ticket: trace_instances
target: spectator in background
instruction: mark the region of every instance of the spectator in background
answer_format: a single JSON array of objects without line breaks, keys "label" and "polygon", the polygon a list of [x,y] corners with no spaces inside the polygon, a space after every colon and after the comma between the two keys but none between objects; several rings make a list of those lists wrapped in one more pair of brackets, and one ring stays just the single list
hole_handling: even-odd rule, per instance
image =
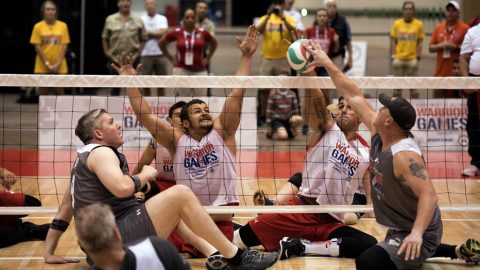
[{"label": "spectator in background", "polygon": [[196,27],[201,28],[202,28],[207,31],[213,36],[215,36],[215,26],[211,20],[207,17],[208,13],[208,4],[204,1],[198,1],[196,5],[196,10],[195,8],[196,16]]},{"label": "spectator in background", "polygon": [[[107,70],[110,75],[115,75],[116,73],[111,66],[112,63],[118,64],[118,56],[123,53],[131,53],[134,65],[137,66],[140,62],[140,54],[143,50],[144,44],[147,39],[147,34],[141,18],[135,15],[131,14],[131,0],[117,0],[118,12],[107,17],[105,23],[102,33],[102,43],[103,51],[108,60],[107,65]],[[119,88],[112,90],[112,95],[119,95]]]},{"label": "spectator in background", "polygon": [[452,68],[452,76],[457,77],[463,76],[462,75],[460,65],[460,59],[456,59],[453,63]]},{"label": "spectator in background", "polygon": [[[471,160],[470,166],[462,171],[462,175],[471,176],[480,175],[480,94],[478,90],[476,91],[469,91],[467,98],[467,105],[468,109],[467,124],[466,128],[469,139],[469,145],[468,152],[472,159]],[[476,77],[480,77],[480,23],[468,30],[461,46],[460,63],[461,74],[466,77],[471,76]]]},{"label": "spectator in background", "polygon": [[[186,9],[182,20],[184,25],[168,32],[160,42],[160,47],[169,61],[174,65],[172,73],[175,75],[202,76],[208,76],[207,67],[217,47],[217,41],[210,33],[202,28],[195,27],[196,15],[194,9]],[[207,96],[207,88],[199,88],[195,89],[187,88],[178,89],[176,94],[180,96]],[[168,50],[167,44],[174,41],[176,42],[176,53],[174,58]],[[209,49],[205,56],[204,51],[207,44]]]},{"label": "spectator in background", "polygon": [[267,137],[271,139],[285,140],[294,138],[297,134],[297,130],[303,122],[303,118],[300,114],[300,107],[295,93],[289,89],[271,89],[267,102],[266,122],[269,126],[269,130],[267,132]]},{"label": "spectator in background", "polygon": [[305,31],[305,27],[302,20],[302,16],[298,9],[292,7],[294,6],[295,0],[285,0],[285,7],[284,14],[291,17],[295,20],[296,26],[297,31],[301,31],[299,32],[302,33]]},{"label": "spectator in background", "polygon": [[[7,215],[0,217],[0,248],[7,247],[22,242],[32,240],[45,240],[50,224],[37,225],[30,222],[23,222],[21,218],[25,216]],[[0,207],[41,206],[41,202],[36,198],[32,196],[10,191],[11,187],[16,183],[17,177],[13,173],[6,169],[0,167],[0,193]]]},{"label": "spectator in background", "polygon": [[117,226],[114,215],[109,205],[99,203],[95,203],[80,209],[76,219],[76,231],[78,238],[78,243],[93,261],[96,269],[150,269],[183,270],[190,269],[190,265],[181,257],[176,249],[167,241],[163,240],[156,236],[147,237],[127,246],[122,246],[122,240],[121,233]]},{"label": "spectator in background", "polygon": [[[306,35],[308,39],[312,40],[319,44],[331,59],[333,58],[334,54],[339,48],[339,37],[333,28],[328,26],[328,18],[327,9],[323,8],[317,9],[316,18],[314,21],[313,26],[308,28],[306,31]],[[322,67],[315,69],[317,76],[329,76],[325,69]],[[325,96],[325,99],[328,100],[328,96]],[[324,91],[324,95],[326,94]]]},{"label": "spectator in background", "polygon": [[[166,17],[156,13],[156,0],[144,0],[144,6],[147,13],[141,17],[145,28],[148,39],[146,42],[141,54],[142,75],[167,75],[169,63],[160,49],[158,43],[168,29],[168,23]],[[144,96],[150,96],[150,89],[144,89]],[[164,96],[164,90],[159,88],[158,96]]]},{"label": "spectator in background", "polygon": [[[403,12],[403,18],[395,20],[390,32],[392,53],[394,76],[405,76],[410,77],[418,75],[418,68],[421,57],[422,49],[422,42],[425,37],[424,29],[422,21],[414,18],[415,12],[415,5],[413,1],[405,1],[402,8]],[[419,94],[418,89],[410,89],[410,98],[418,98]],[[394,97],[402,97],[402,89],[395,89],[393,95]]]},{"label": "spectator in background", "polygon": [[[337,7],[336,0],[325,0],[324,4],[328,12],[329,26],[335,29],[336,32],[339,37],[340,46],[338,51],[334,53],[332,60],[334,64],[345,72],[351,69],[353,64],[352,51],[352,42],[351,44],[352,37],[349,25],[345,17],[341,16],[337,11]],[[344,60],[346,52],[348,52],[348,57],[347,62],[348,63],[344,64]]]},{"label": "spectator in background", "polygon": [[[41,14],[44,19],[34,26],[30,40],[30,43],[35,46],[36,55],[34,71],[35,74],[66,74],[68,70],[65,56],[70,39],[67,26],[64,22],[57,20],[57,7],[55,2],[46,0],[41,6]],[[47,95],[49,88],[41,87],[38,89],[39,95]],[[63,95],[64,91],[63,87],[61,88],[55,88],[55,95]]]},{"label": "spectator in background", "polygon": [[[447,77],[452,75],[452,67],[454,60],[459,58],[460,48],[465,35],[468,30],[469,26],[460,20],[459,21],[460,11],[460,6],[458,2],[454,1],[449,1],[446,6],[445,16],[447,21],[437,24],[432,33],[430,41],[429,50],[432,53],[437,53],[437,60],[434,75],[438,77]],[[434,98],[459,97],[459,90],[434,90]]]},{"label": "spectator in background", "polygon": [[[285,0],[272,0],[272,3],[268,9],[266,14],[259,19],[257,27],[258,32],[263,35],[262,48],[262,56],[263,60],[260,69],[260,75],[269,76],[276,76],[280,75],[285,76],[290,76],[290,67],[286,57],[289,44],[283,41],[285,39],[290,41],[292,40],[291,31],[295,31],[296,27],[295,19],[289,16],[284,13],[285,7]],[[269,94],[269,89],[259,89],[257,96],[258,103],[257,114],[258,122],[256,123],[260,126],[265,123],[266,117],[267,98]]]}]

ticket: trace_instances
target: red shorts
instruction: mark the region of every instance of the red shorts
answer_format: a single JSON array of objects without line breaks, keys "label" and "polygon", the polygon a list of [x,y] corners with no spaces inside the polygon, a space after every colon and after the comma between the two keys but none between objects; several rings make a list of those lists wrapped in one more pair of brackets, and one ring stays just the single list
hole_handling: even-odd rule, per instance
[{"label": "red shorts", "polygon": [[164,180],[157,178],[154,182],[158,187],[161,190],[159,191],[164,191],[169,188],[177,184],[173,181]]},{"label": "red shorts", "polygon": [[[279,249],[279,241],[284,237],[290,237],[306,239],[312,241],[326,241],[331,233],[339,227],[345,226],[345,224],[340,222],[328,214],[314,214],[306,213],[300,214],[294,213],[288,214],[263,214],[252,220],[248,223],[264,247],[266,251],[275,251]],[[288,202],[288,205],[303,205],[299,198],[295,197]]]},{"label": "red shorts", "polygon": [[[23,193],[10,192],[6,191],[0,191],[0,206],[4,207],[7,206],[15,207],[18,206],[25,206],[25,197]],[[17,226],[18,220],[21,216],[10,215],[0,216],[0,227],[7,227],[14,228]]]},{"label": "red shorts", "polygon": [[[168,238],[169,241],[177,248],[179,252],[185,252],[190,254],[194,258],[205,258],[205,255],[203,254],[197,249],[191,245],[179,236],[177,232],[172,232]],[[233,225],[232,221],[217,221],[215,223],[220,230],[229,241],[233,241]],[[226,206],[238,206],[238,203],[230,203]]]}]

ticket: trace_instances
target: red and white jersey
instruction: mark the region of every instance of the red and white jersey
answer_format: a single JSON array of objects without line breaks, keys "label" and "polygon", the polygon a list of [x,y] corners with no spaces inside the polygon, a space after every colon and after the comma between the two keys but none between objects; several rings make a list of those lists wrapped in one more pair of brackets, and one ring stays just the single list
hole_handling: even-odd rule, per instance
[{"label": "red and white jersey", "polygon": [[158,180],[165,180],[175,182],[175,176],[173,166],[173,161],[171,156],[169,152],[166,148],[159,144],[156,144],[155,166],[158,172],[157,177]]},{"label": "red and white jersey", "polygon": [[[369,148],[365,140],[358,135],[355,140],[348,141],[344,134],[335,123],[323,136],[316,145],[308,150],[304,164],[302,185],[299,190],[299,194],[306,197],[316,198],[316,202],[320,205],[348,205],[352,203],[353,197],[369,165]],[[339,213],[329,213],[338,220],[343,221],[343,215]]]},{"label": "red and white jersey", "polygon": [[199,142],[185,134],[180,137],[177,146],[174,159],[174,170],[177,184],[182,184],[190,187],[200,201],[202,205],[210,205],[215,206],[238,202],[236,191],[236,183],[237,179],[236,172],[236,161],[235,157],[226,146],[217,131],[213,130],[202,138]]}]

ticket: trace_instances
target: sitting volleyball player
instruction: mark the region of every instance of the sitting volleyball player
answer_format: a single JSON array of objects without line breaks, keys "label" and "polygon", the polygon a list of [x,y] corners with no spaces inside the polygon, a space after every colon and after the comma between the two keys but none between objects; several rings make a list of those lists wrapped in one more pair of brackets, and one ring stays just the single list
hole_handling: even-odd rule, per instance
[{"label": "sitting volleyball player", "polygon": [[[311,130],[307,139],[307,153],[304,163],[303,177],[298,194],[287,203],[291,205],[342,205],[351,204],[354,193],[357,189],[359,182],[364,181],[369,163],[368,147],[363,139],[356,133],[360,123],[359,118],[351,109],[345,99],[340,99],[339,104],[342,113],[335,122],[327,111],[324,97],[320,89],[307,89],[305,101],[305,115]],[[234,237],[234,243],[240,247],[249,247],[261,245],[268,251],[282,249],[281,259],[285,259],[293,255],[315,254],[354,258],[377,243],[375,238],[343,223],[343,214],[339,213],[321,214],[262,214],[235,232]],[[298,245],[299,238],[306,239],[313,242]],[[296,239],[287,239],[279,244],[283,237],[292,237]],[[316,73],[310,72],[311,77]]]},{"label": "sitting volleyball player", "polygon": [[[291,176],[287,183],[285,183],[275,197],[270,200],[261,189],[256,191],[253,196],[254,205],[273,205],[277,204],[282,205],[288,204],[288,201],[292,199],[298,192],[302,183],[302,173],[298,172]],[[367,191],[370,195],[370,187],[368,179],[359,182],[358,188],[353,197],[352,205],[366,205],[368,201],[371,205],[371,199],[365,195]],[[343,217],[345,224],[350,225],[356,224],[358,219],[364,215],[364,213],[345,213]],[[326,107],[326,108],[332,117],[336,122],[343,112],[339,109],[339,104],[332,103]],[[366,213],[366,217],[372,217],[372,213]],[[339,103],[344,98],[340,97],[339,99]]]},{"label": "sitting volleyball player", "polygon": [[122,239],[121,234],[116,224],[115,219],[110,207],[104,204],[96,203],[80,209],[75,221],[76,233],[80,247],[88,254],[97,269],[154,269],[177,270],[189,270],[190,266],[180,255],[172,244],[155,236],[151,236],[122,247]]},{"label": "sitting volleyball player", "polygon": [[128,163],[123,155],[116,150],[124,144],[120,127],[104,109],[94,109],[83,115],[78,121],[75,133],[85,145],[77,150],[78,156],[73,165],[71,180],[67,187],[64,197],[52,223],[45,242],[44,255],[45,263],[67,263],[75,260],[54,255],[59,239],[68,226],[73,214],[77,216],[80,209],[94,203],[100,202],[110,205],[115,216],[118,227],[125,243],[130,243],[155,235],[165,238],[175,229],[180,229],[180,223],[186,225],[193,233],[182,231],[182,237],[198,238],[202,237],[204,242],[209,243],[223,255],[212,254],[207,261],[207,269],[224,269],[228,266],[233,269],[265,269],[274,264],[277,258],[276,253],[263,255],[255,251],[237,249],[220,231],[205,211],[189,188],[181,185],[174,186],[165,191],[158,194],[143,204],[139,204],[133,194],[139,191],[149,180],[153,180],[158,172],[150,166],[144,166],[138,175],[128,175]]},{"label": "sitting volleyball player", "polygon": [[[150,109],[137,88],[128,88],[127,91],[132,107],[143,126],[150,131],[155,140],[168,150],[173,159],[176,183],[190,187],[202,204],[206,206],[219,206],[238,205],[236,186],[237,177],[236,172],[236,158],[237,146],[235,136],[240,122],[241,110],[246,89],[233,89],[226,99],[223,109],[217,117],[213,118],[206,103],[198,99],[194,99],[186,104],[181,111],[182,129],[172,127],[163,121],[159,121],[156,115],[150,113]],[[257,46],[258,34],[254,26],[250,26],[244,40],[237,39],[238,46],[242,54],[241,60],[236,75],[250,75],[252,58]],[[231,214],[215,214],[211,216],[228,239],[233,239],[233,226]],[[137,74],[136,70],[123,66],[118,69],[119,75],[128,75]]]},{"label": "sitting volleyball player", "polygon": [[[137,165],[132,172],[132,174],[137,174],[142,170],[143,166],[150,165],[154,159],[155,161],[155,166],[158,172],[155,180],[147,183],[147,187],[144,193],[145,200],[147,200],[156,194],[176,184],[173,166],[173,160],[168,150],[161,145],[156,143],[155,138],[152,138],[144,150]],[[169,108],[168,117],[168,121],[171,126],[181,130],[182,127],[180,116],[182,108],[187,103],[184,101],[178,101]]]},{"label": "sitting volleyball player", "polygon": [[318,44],[311,42],[307,47],[308,52],[315,58],[312,65],[325,67],[338,91],[348,102],[372,134],[370,157],[371,166],[370,170],[371,192],[372,201],[377,222],[389,228],[385,240],[367,250],[356,258],[356,269],[414,269],[420,267],[427,258],[434,257],[446,257],[463,259],[469,262],[480,262],[480,243],[473,239],[469,239],[463,244],[459,246],[440,244],[443,228],[438,202],[438,198],[428,172],[420,149],[413,139],[410,131],[416,120],[416,112],[414,107],[405,99],[401,97],[391,98],[382,93],[379,97],[380,103],[384,105],[378,112],[374,111],[364,97],[362,91],[344,74],[332,62]]}]

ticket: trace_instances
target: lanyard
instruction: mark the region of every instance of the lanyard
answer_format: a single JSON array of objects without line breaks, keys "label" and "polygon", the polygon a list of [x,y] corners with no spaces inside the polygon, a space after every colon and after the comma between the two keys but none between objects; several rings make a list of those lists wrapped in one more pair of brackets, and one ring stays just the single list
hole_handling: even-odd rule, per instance
[{"label": "lanyard", "polygon": [[447,41],[452,42],[453,39],[455,35],[455,25],[452,31],[451,32],[450,40],[447,40],[447,32],[448,34],[447,28],[448,26],[447,23],[444,29],[444,41],[447,42]]},{"label": "lanyard", "polygon": [[[318,41],[320,39],[320,35],[319,26],[317,25],[315,29],[315,36]],[[323,38],[324,40],[328,40],[327,26],[325,26],[324,34]]]},{"label": "lanyard", "polygon": [[188,41],[188,34],[185,30],[184,33],[184,35],[186,51],[189,52],[193,52],[193,49],[195,41],[195,30],[193,30],[191,35],[190,44]]}]

